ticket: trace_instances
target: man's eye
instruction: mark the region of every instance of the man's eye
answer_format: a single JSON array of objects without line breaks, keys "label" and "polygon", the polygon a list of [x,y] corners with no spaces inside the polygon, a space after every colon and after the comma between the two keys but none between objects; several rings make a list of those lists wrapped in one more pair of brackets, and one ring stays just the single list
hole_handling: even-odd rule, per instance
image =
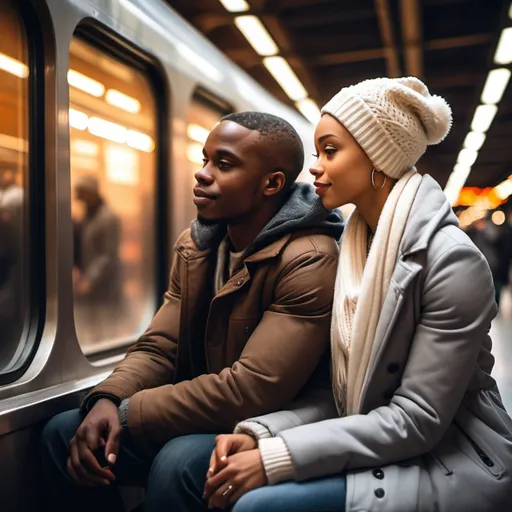
[{"label": "man's eye", "polygon": [[230,162],[223,160],[222,160],[218,162],[218,167],[221,169],[226,169],[232,166]]},{"label": "man's eye", "polygon": [[204,167],[207,165],[208,161],[208,159],[207,158],[203,158],[202,160],[203,166]]}]

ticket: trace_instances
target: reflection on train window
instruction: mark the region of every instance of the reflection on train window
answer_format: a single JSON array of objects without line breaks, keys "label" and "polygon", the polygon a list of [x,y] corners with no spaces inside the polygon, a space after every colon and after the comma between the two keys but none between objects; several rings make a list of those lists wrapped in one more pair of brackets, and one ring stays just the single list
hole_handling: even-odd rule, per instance
[{"label": "reflection on train window", "polygon": [[210,131],[221,118],[229,113],[232,110],[227,106],[218,105],[204,96],[199,94],[195,94],[191,102],[188,111],[188,119],[187,134],[188,140],[187,153],[187,157],[190,163],[190,193],[192,198],[195,181],[194,175],[203,165],[203,147]]},{"label": "reflection on train window", "polygon": [[23,332],[25,316],[28,312],[28,266],[23,256],[29,251],[28,244],[27,188],[28,184],[28,135],[29,105],[28,90],[29,74],[27,38],[22,20],[15,0],[7,0],[0,3],[0,95],[0,374],[12,370],[25,346],[22,341],[25,337]]},{"label": "reflection on train window", "polygon": [[76,331],[83,353],[88,354],[113,348],[134,340],[145,329],[155,310],[155,199],[156,157],[155,151],[156,129],[156,107],[149,79],[144,73],[81,39],[75,38],[71,45],[68,78],[70,97],[69,123],[70,129],[71,186],[73,190],[72,213],[74,232],[74,312]]}]

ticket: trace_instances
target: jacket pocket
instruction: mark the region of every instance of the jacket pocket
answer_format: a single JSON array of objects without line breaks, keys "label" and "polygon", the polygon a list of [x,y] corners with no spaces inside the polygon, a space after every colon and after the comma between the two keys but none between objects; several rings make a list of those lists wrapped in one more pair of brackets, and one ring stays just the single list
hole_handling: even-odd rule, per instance
[{"label": "jacket pocket", "polygon": [[449,469],[443,461],[438,455],[433,452],[429,452],[427,455],[437,464],[446,476],[452,475],[453,471]]},{"label": "jacket pocket", "polygon": [[[471,423],[463,426],[456,422],[455,425],[459,432],[459,436],[457,436],[457,443],[462,451],[483,470],[496,478],[500,478],[505,471],[505,467],[498,457],[488,446],[481,434],[477,432],[477,428],[472,428]],[[475,419],[474,421],[479,421]]]}]

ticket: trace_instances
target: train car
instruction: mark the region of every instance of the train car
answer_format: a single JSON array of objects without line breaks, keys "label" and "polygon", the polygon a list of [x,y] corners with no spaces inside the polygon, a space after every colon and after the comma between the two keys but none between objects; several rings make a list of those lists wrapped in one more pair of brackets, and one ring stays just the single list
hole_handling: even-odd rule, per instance
[{"label": "train car", "polygon": [[[296,111],[280,103],[228,59],[161,0],[2,0],[0,7],[0,267],[0,509],[4,511],[33,511],[42,510],[38,444],[41,427],[51,416],[78,405],[87,390],[106,377],[151,320],[166,287],[174,240],[196,214],[191,198],[195,172],[201,164],[201,147],[208,132],[223,115],[232,111],[255,110],[270,112],[290,120],[303,138],[307,154],[312,153],[312,126]],[[79,250],[77,232],[84,216],[83,199],[76,195],[77,185],[88,181],[109,211],[113,236],[92,243],[110,243],[115,262],[96,264],[96,276],[111,277],[110,284],[94,294],[80,283],[84,260],[90,256]]]}]

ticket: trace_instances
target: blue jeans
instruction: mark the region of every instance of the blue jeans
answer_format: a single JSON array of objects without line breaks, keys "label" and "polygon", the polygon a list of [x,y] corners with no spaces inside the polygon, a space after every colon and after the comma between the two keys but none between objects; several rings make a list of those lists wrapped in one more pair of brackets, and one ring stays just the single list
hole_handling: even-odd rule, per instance
[{"label": "blue jeans", "polygon": [[[147,460],[135,453],[128,440],[122,441],[115,469],[116,481],[108,487],[86,488],[75,485],[67,474],[66,465],[69,441],[74,435],[84,416],[75,410],[55,416],[45,427],[42,437],[42,460],[47,489],[51,498],[50,510],[66,512],[120,512],[124,510],[117,485],[146,485],[145,512],[204,512],[208,510],[207,504],[202,498],[211,453],[213,449],[215,434],[184,436],[168,441],[153,460]],[[302,483],[288,483],[256,489],[242,497],[234,506],[233,512],[251,512],[268,510],[274,512],[345,512],[346,484],[343,475]]]}]

